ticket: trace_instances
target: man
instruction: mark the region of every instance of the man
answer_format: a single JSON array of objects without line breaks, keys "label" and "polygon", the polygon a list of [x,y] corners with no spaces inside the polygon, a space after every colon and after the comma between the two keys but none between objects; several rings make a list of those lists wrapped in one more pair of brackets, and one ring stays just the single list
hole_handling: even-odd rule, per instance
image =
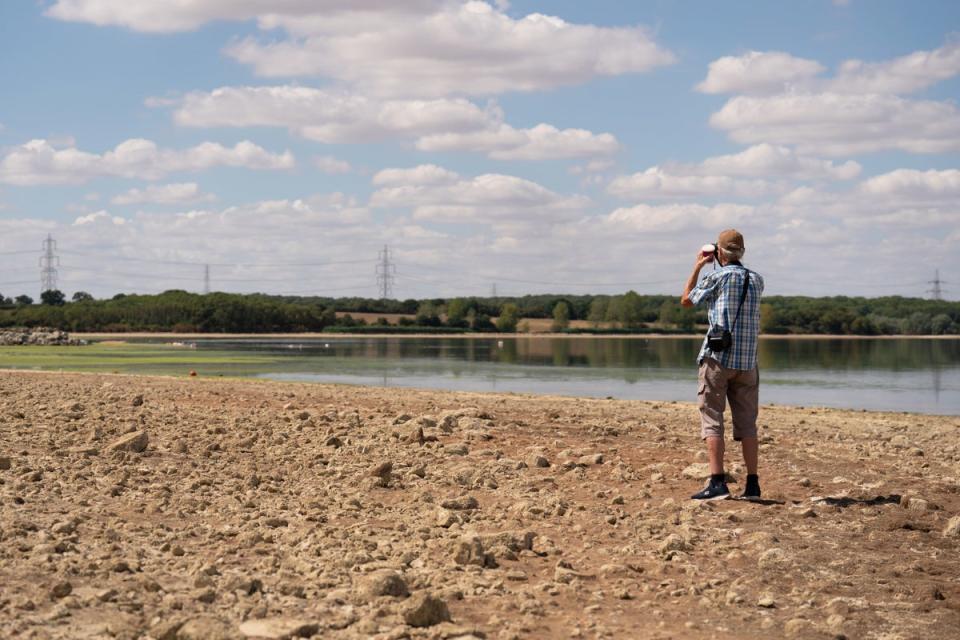
[{"label": "man", "polygon": [[[759,499],[757,422],[759,378],[757,364],[757,346],[760,318],[760,303],[764,282],[760,275],[746,269],[740,262],[745,251],[743,236],[733,228],[720,233],[714,255],[698,254],[694,269],[686,284],[681,300],[682,306],[707,305],[710,329],[717,334],[725,328],[732,333],[732,343],[724,350],[711,350],[706,337],[699,353],[698,404],[701,416],[701,435],[707,444],[711,476],[708,487],[690,497],[696,500],[717,500],[730,498],[724,471],[724,434],[723,415],[728,398],[731,408],[734,440],[740,441],[747,472],[746,488],[740,498]],[[700,270],[715,257],[721,266],[698,283]],[[748,287],[741,309],[740,305],[745,277]]]}]

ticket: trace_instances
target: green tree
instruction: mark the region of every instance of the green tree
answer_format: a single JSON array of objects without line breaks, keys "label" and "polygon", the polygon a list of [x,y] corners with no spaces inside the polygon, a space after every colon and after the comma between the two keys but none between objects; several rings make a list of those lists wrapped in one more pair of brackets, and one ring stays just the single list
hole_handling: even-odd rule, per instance
[{"label": "green tree", "polygon": [[661,304],[658,318],[659,322],[665,325],[676,325],[679,314],[679,306],[676,302],[666,301]]},{"label": "green tree", "polygon": [[26,295],[20,295],[15,298],[16,305],[21,306],[26,306],[31,305],[35,302],[30,296]]},{"label": "green tree", "polygon": [[416,316],[416,324],[422,326],[439,326],[442,324],[436,307],[434,303],[430,301],[424,301],[419,307]]},{"label": "green tree", "polygon": [[498,331],[509,333],[515,332],[519,321],[519,311],[517,305],[510,303],[503,304],[503,306],[497,319],[496,326]]},{"label": "green tree", "polygon": [[569,328],[570,314],[570,310],[568,304],[562,300],[556,304],[553,310],[553,316],[552,331],[562,331]]},{"label": "green tree", "polygon": [[42,292],[40,297],[41,301],[41,304],[52,306],[62,306],[66,300],[64,293],[56,289],[51,289]]},{"label": "green tree", "polygon": [[468,325],[466,316],[469,310],[469,306],[464,298],[456,298],[447,302],[446,309],[447,325],[454,327],[464,327]]},{"label": "green tree", "polygon": [[636,292],[631,290],[623,295],[620,307],[620,321],[624,327],[631,328],[638,328],[642,325],[644,315],[643,302],[641,298]]},{"label": "green tree", "polygon": [[760,333],[777,333],[779,330],[779,319],[775,308],[770,303],[762,303],[760,306]]},{"label": "green tree", "polygon": [[911,335],[923,335],[930,334],[932,330],[932,320],[929,314],[920,311],[910,314],[903,322],[904,332]]},{"label": "green tree", "polygon": [[949,315],[945,314],[938,314],[931,319],[931,333],[934,335],[943,335],[953,333],[955,332],[955,325]]},{"label": "green tree", "polygon": [[601,322],[605,321],[609,300],[605,297],[596,297],[591,301],[588,316],[588,320],[593,323],[594,328],[598,328]]},{"label": "green tree", "polygon": [[93,301],[94,299],[92,295],[84,291],[78,291],[73,294],[72,299],[73,302],[82,302]]}]

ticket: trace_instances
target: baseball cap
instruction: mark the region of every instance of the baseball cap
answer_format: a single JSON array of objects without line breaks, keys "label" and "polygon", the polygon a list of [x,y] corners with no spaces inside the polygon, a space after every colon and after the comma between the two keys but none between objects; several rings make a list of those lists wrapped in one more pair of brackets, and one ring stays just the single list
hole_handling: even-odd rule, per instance
[{"label": "baseball cap", "polygon": [[742,234],[738,231],[734,229],[728,229],[721,232],[718,238],[717,245],[725,250],[730,251],[742,252],[745,248]]}]

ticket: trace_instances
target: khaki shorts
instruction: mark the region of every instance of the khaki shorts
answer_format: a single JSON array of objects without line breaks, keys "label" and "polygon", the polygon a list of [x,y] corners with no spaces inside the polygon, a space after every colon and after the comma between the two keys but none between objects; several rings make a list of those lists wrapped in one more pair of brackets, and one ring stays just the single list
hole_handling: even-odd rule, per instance
[{"label": "khaki shorts", "polygon": [[727,369],[711,358],[704,358],[699,368],[698,381],[698,405],[701,416],[701,436],[705,439],[709,437],[724,437],[723,415],[728,398],[731,408],[734,440],[757,437],[757,429],[759,377],[757,368],[750,370]]}]

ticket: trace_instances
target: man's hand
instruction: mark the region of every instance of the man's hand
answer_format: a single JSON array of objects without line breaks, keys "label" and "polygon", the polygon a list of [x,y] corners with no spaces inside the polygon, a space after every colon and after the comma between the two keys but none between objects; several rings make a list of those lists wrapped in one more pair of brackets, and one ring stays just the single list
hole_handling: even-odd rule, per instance
[{"label": "man's hand", "polygon": [[681,306],[686,307],[691,307],[695,305],[689,300],[689,295],[695,287],[697,283],[701,269],[708,263],[713,262],[714,258],[713,254],[703,255],[703,251],[698,251],[696,256],[694,268],[685,286],[680,302]]},{"label": "man's hand", "polygon": [[696,255],[695,264],[695,268],[698,273],[705,265],[713,262],[714,258],[713,254],[704,255],[702,251],[698,251]]}]

